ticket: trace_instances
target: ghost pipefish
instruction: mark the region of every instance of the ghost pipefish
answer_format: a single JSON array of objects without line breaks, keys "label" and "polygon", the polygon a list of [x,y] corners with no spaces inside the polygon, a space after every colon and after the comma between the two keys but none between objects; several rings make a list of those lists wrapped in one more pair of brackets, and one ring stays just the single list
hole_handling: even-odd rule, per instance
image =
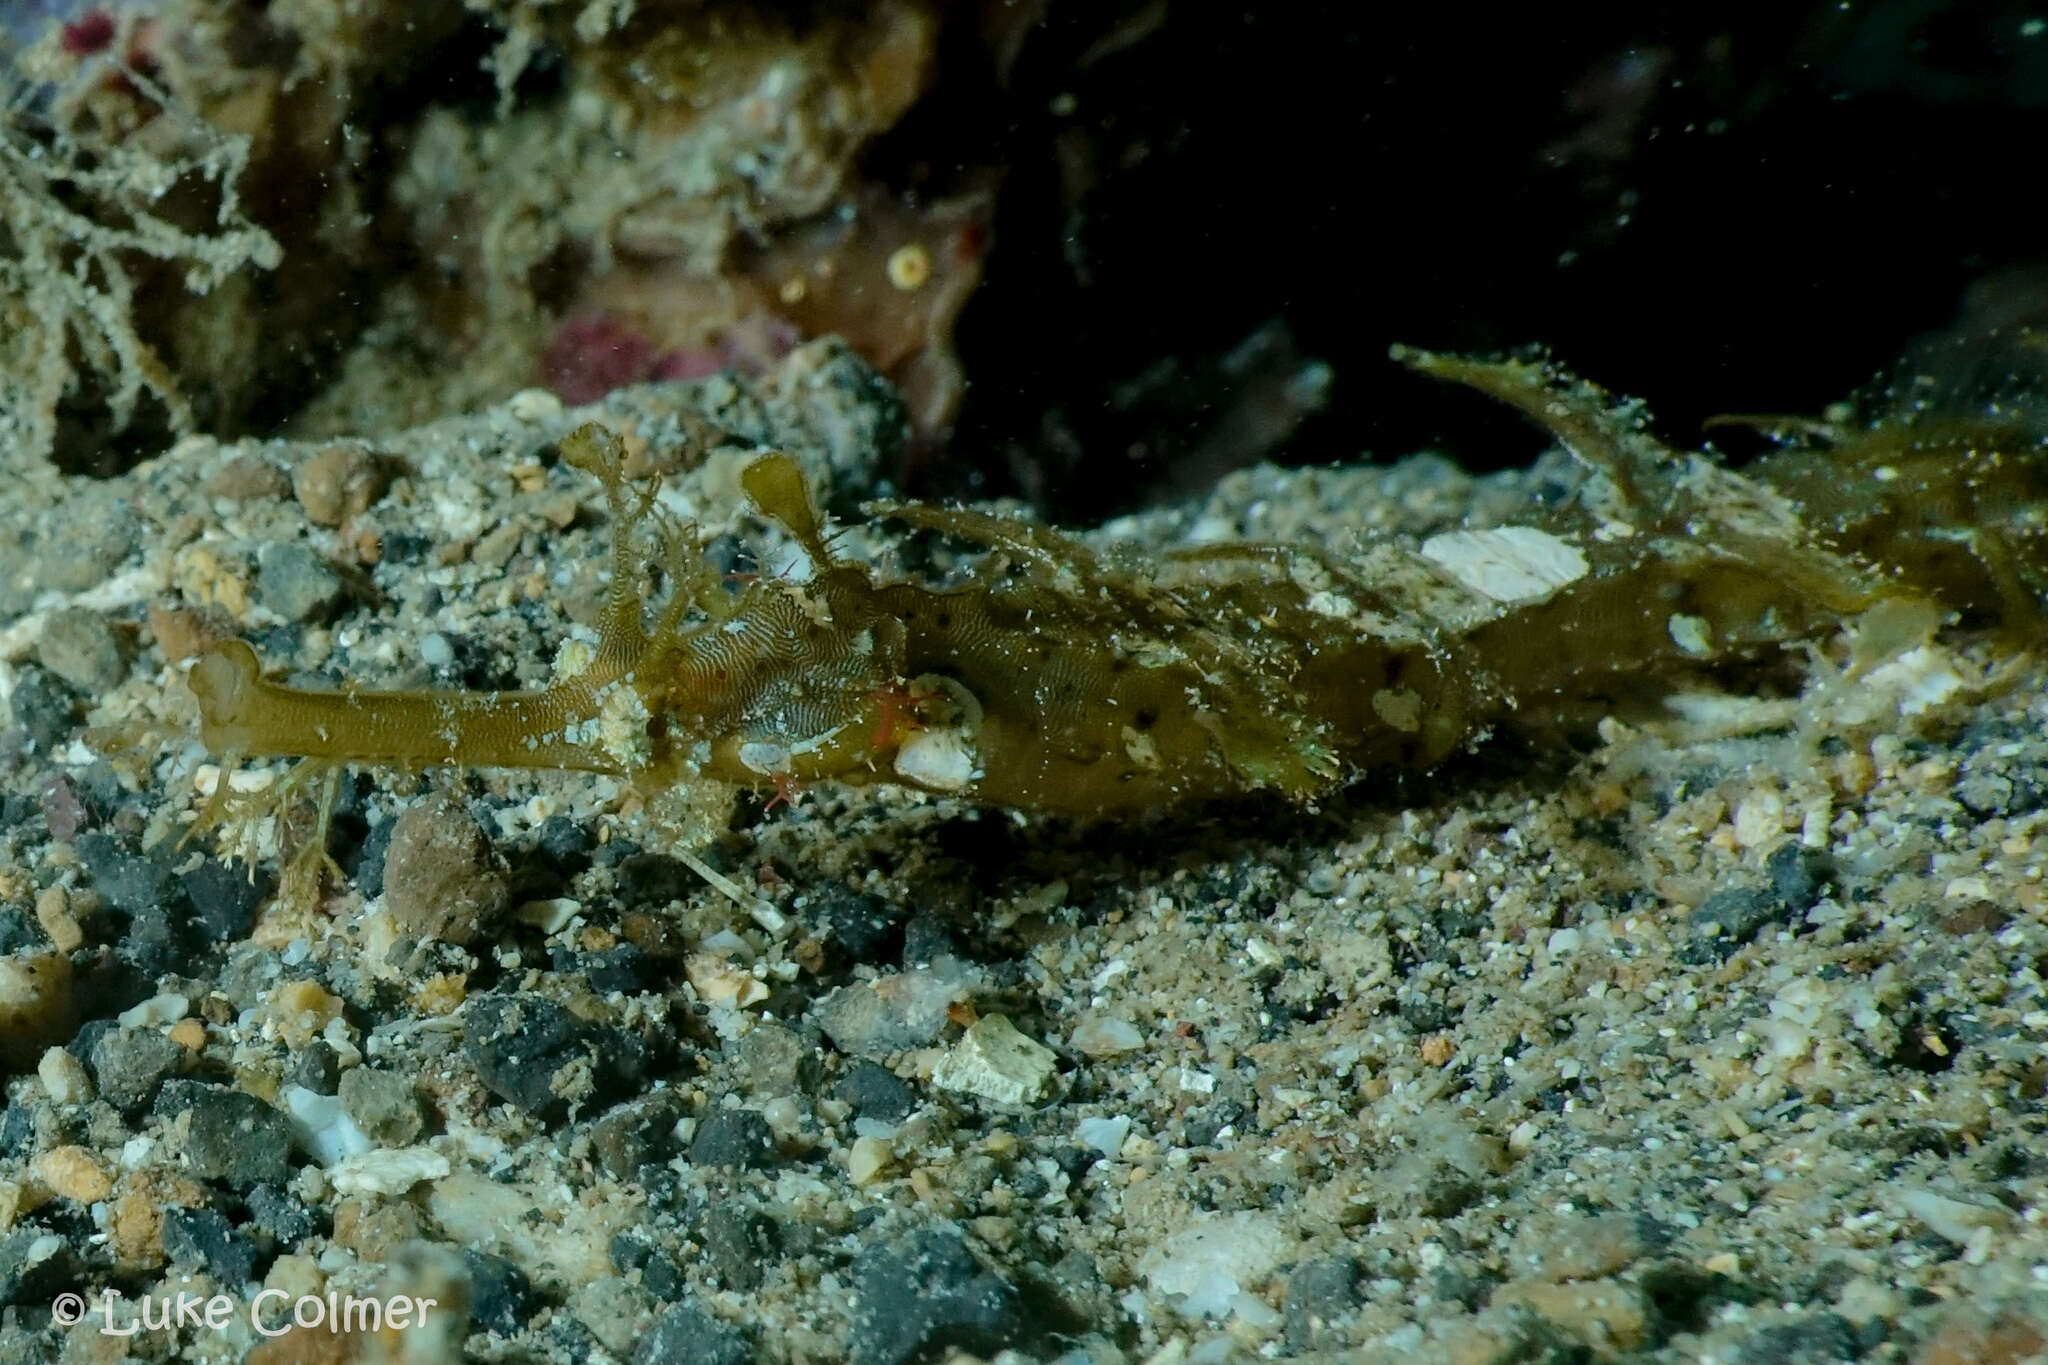
[{"label": "ghost pipefish", "polygon": [[[1573,497],[1522,522],[1358,547],[1224,542],[1133,559],[1015,515],[907,502],[871,504],[871,516],[964,541],[979,552],[960,579],[941,587],[837,558],[797,463],[781,453],[759,457],[741,474],[744,491],[809,557],[808,578],[759,576],[735,592],[707,569],[692,534],[657,511],[654,487],[628,483],[620,438],[590,423],[563,441],[563,457],[601,481],[611,514],[611,577],[593,648],[560,659],[548,686],[518,691],[304,689],[265,679],[253,649],[233,640],[205,652],[190,672],[206,746],[232,764],[254,756],[304,760],[265,800],[318,787],[318,826],[294,866],[318,866],[341,765],[556,767],[617,775],[659,810],[664,797],[711,782],[789,791],[811,782],[887,783],[1014,809],[1086,818],[1113,817],[1260,792],[1306,803],[1363,774],[1433,766],[1499,724],[1533,722],[1624,681],[1655,682],[1825,633],[1883,604],[1903,604],[2035,639],[2048,593],[2048,455],[2026,432],[1983,424],[1872,429],[1828,449],[1783,450],[1737,473],[1706,454],[1679,454],[1653,439],[1639,410],[1541,360],[1478,361],[1396,348],[1396,357],[1421,372],[1478,389],[1528,414],[1576,458],[1584,476]],[[663,601],[639,587],[649,558],[673,585]],[[227,773],[195,828],[221,820]]]}]

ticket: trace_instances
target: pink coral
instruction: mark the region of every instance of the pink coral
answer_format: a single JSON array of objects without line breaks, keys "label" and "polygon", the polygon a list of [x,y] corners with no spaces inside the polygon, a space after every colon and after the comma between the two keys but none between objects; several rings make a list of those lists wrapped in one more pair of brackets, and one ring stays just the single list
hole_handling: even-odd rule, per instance
[{"label": "pink coral", "polygon": [[651,378],[657,358],[651,341],[608,313],[587,313],[570,318],[558,329],[541,359],[541,381],[568,403],[579,404],[590,402],[617,388]]},{"label": "pink coral", "polygon": [[117,33],[117,25],[114,16],[104,9],[92,9],[63,24],[59,42],[67,54],[80,57],[94,55],[106,50],[112,43]]},{"label": "pink coral", "polygon": [[653,380],[696,380],[728,369],[757,374],[776,362],[803,338],[799,330],[784,320],[765,313],[749,314],[700,344],[657,350],[654,341],[616,314],[601,310],[574,315],[557,330],[540,361],[540,381],[569,404],[589,403],[622,386]]}]

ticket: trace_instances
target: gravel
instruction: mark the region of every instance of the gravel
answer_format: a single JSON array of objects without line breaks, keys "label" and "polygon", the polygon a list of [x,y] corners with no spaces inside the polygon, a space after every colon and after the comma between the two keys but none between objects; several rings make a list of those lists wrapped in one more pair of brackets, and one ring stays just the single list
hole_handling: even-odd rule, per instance
[{"label": "gravel", "polygon": [[[238,624],[277,672],[416,687],[427,633],[494,677],[545,680],[572,621],[594,620],[606,577],[603,500],[554,450],[581,413],[521,419],[502,408],[389,438],[391,485],[345,524],[311,526],[296,499],[213,500],[198,490],[231,457],[295,471],[315,446],[251,440],[232,453],[197,440],[103,486],[130,521],[100,552],[93,601],[28,598],[21,612],[89,611],[125,652],[84,696],[36,658],[42,624],[7,637],[12,739],[0,757],[0,1301],[0,1363],[79,1354],[46,1314],[61,1289],[170,1293],[192,1272],[325,1294],[403,1287],[470,1307],[441,1358],[929,1361],[955,1350],[1066,1365],[1251,1360],[1687,1362],[1852,1359],[1912,1365],[2010,1364],[2048,1336],[2044,1083],[2048,942],[2048,708],[2035,673],[1908,720],[1834,722],[1829,695],[1750,697],[1731,673],[1711,725],[1632,716],[1569,748],[1488,749],[1424,780],[1364,785],[1305,813],[1252,809],[1096,831],[825,785],[776,810],[715,808],[698,855],[748,899],[736,904],[634,824],[616,781],[573,773],[358,774],[331,852],[351,873],[298,909],[272,900],[279,832],[260,822],[176,847],[200,753],[175,741],[154,765],[70,749],[79,720],[176,729],[188,713],[153,642],[130,631],[159,595],[125,558],[196,516],[219,576],[164,595],[255,589]],[[1131,519],[1126,533],[1161,544],[1203,516],[1277,535],[1454,527],[1473,506],[1516,507],[1565,471],[1561,459],[1477,483],[1434,461],[1385,470],[1239,471],[1204,504]],[[612,399],[656,453],[707,443],[671,491],[752,556],[755,528],[731,512],[730,467],[763,440],[819,466],[832,405],[857,400],[807,370],[804,384],[715,380]],[[297,545],[352,586],[277,627],[263,545]],[[170,1333],[151,1358],[192,1363],[249,1348]],[[0,537],[54,507],[31,489],[0,507]],[[520,528],[489,566],[460,550],[499,523]],[[98,1099],[41,1062],[52,1045],[86,1064]],[[1943,636],[1958,669],[2002,666],[2002,655]],[[567,524],[527,516],[527,498],[579,497]],[[190,1006],[147,1018],[121,1013],[158,995]],[[874,533],[855,516],[840,543],[853,555]],[[385,556],[353,554],[374,521]]]}]

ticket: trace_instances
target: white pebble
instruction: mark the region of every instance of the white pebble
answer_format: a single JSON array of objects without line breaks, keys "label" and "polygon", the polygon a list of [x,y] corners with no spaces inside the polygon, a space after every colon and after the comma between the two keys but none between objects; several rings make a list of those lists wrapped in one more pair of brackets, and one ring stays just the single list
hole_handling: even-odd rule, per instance
[{"label": "white pebble", "polygon": [[507,410],[514,419],[523,423],[535,423],[549,420],[560,415],[563,410],[563,404],[559,397],[549,390],[538,388],[529,388],[514,394],[507,402]]},{"label": "white pebble", "polygon": [[150,997],[118,1015],[116,1020],[123,1028],[148,1028],[174,1023],[186,1017],[190,1009],[190,1001],[186,996],[167,993]]},{"label": "white pebble", "polygon": [[306,1150],[324,1165],[333,1165],[370,1151],[375,1145],[342,1110],[339,1097],[322,1095],[308,1088],[294,1085],[283,1089],[284,1108]]},{"label": "white pebble", "polygon": [[1142,1044],[1143,1038],[1138,1029],[1126,1020],[1104,1015],[1092,1014],[1083,1018],[1070,1033],[1069,1041],[1071,1046],[1085,1055],[1093,1057],[1107,1057],[1135,1050]]},{"label": "white pebble", "polygon": [[1963,1201],[1942,1195],[1923,1187],[1909,1187],[1898,1191],[1899,1202],[1909,1214],[1943,1239],[1967,1248],[1979,1232],[1988,1228],[1994,1235],[2012,1226],[2013,1215],[2004,1205]]},{"label": "white pebble", "polygon": [[1734,817],[1734,832],[1737,842],[1744,847],[1759,847],[1778,838],[1785,828],[1785,807],[1781,794],[1769,789],[1756,789],[1739,801]]},{"label": "white pebble", "polygon": [[94,1096],[93,1082],[80,1061],[66,1049],[53,1046],[46,1050],[38,1065],[38,1079],[52,1102],[61,1105],[88,1103]]},{"label": "white pebble", "polygon": [[1263,1213],[1239,1212],[1229,1215],[1205,1215],[1146,1254],[1140,1267],[1154,1293],[1174,1297],[1176,1312],[1187,1318],[1220,1317],[1244,1311],[1246,1292],[1270,1276],[1290,1246],[1276,1218]]},{"label": "white pebble", "polygon": [[932,1082],[941,1088],[970,1094],[998,1103],[1022,1105],[1036,1102],[1050,1092],[1056,1075],[1056,1055],[1048,1048],[1018,1031],[1004,1015],[992,1014],[979,1019],[932,1071]]},{"label": "white pebble", "polygon": [[1112,1117],[1091,1117],[1080,1120],[1075,1126],[1074,1135],[1078,1144],[1113,1159],[1121,1150],[1132,1128],[1132,1119],[1125,1114]]},{"label": "white pebble", "polygon": [[447,1177],[452,1168],[448,1158],[427,1147],[417,1147],[374,1150],[346,1158],[329,1173],[334,1189],[343,1194],[374,1194],[393,1196],[404,1194],[418,1184]]}]

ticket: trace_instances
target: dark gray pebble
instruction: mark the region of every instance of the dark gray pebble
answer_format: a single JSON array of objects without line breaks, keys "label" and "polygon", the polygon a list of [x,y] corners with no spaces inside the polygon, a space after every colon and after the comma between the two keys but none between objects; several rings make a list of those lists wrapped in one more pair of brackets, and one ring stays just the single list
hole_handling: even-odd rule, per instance
[{"label": "dark gray pebble", "polygon": [[174,1264],[203,1268],[227,1287],[237,1287],[255,1278],[258,1251],[248,1239],[237,1233],[223,1215],[211,1209],[172,1208],[165,1210],[162,1235],[163,1248]]},{"label": "dark gray pebble", "polygon": [[107,499],[87,499],[73,505],[60,534],[52,534],[38,552],[34,565],[40,587],[80,593],[101,583],[122,564],[134,548],[138,530],[134,516],[127,508],[117,504],[111,491]]},{"label": "dark gray pebble", "polygon": [[768,1270],[780,1260],[780,1231],[773,1220],[758,1211],[728,1203],[714,1205],[705,1216],[700,1235],[708,1257],[726,1288],[742,1291],[754,1290],[764,1281]]},{"label": "dark gray pebble", "polygon": [[691,1144],[690,1159],[694,1165],[733,1168],[767,1165],[774,1154],[774,1138],[769,1123],[757,1112],[741,1109],[722,1109],[714,1112],[700,1122]]},{"label": "dark gray pebble", "polygon": [[1853,1325],[1843,1317],[1829,1312],[1816,1312],[1792,1322],[1771,1325],[1753,1332],[1741,1342],[1732,1358],[1733,1365],[1836,1365],[1861,1358],[1868,1348]]},{"label": "dark gray pebble", "polygon": [[622,1103],[590,1126],[590,1146],[601,1168],[615,1179],[632,1181],[647,1164],[666,1160],[676,1148],[673,1130],[685,1111],[682,1097],[672,1090],[660,1090]]},{"label": "dark gray pebble", "polygon": [[1735,887],[1716,892],[1707,898],[1689,917],[1693,940],[1681,947],[1678,955],[1683,961],[1696,965],[1725,960],[1767,926],[1787,918],[1789,914],[1784,902],[1771,890]]},{"label": "dark gray pebble", "polygon": [[287,1248],[295,1246],[317,1231],[319,1223],[311,1209],[295,1196],[267,1184],[259,1184],[251,1189],[245,1199],[254,1226],[274,1240],[279,1247]]},{"label": "dark gray pebble", "polygon": [[47,752],[61,745],[74,727],[80,712],[79,695],[52,672],[39,666],[23,665],[18,672],[15,689],[8,702],[13,723],[25,731],[40,751]]},{"label": "dark gray pebble", "polygon": [[27,911],[10,907],[0,907],[0,956],[25,948],[40,947],[44,940],[44,936]]},{"label": "dark gray pebble", "polygon": [[162,1082],[179,1068],[184,1058],[184,1049],[166,1035],[152,1028],[135,1029],[116,1027],[101,1033],[90,1049],[89,1061],[101,1096],[122,1110],[132,1112],[143,1108],[155,1098]]},{"label": "dark gray pebble", "polygon": [[1803,915],[1817,903],[1835,879],[1832,861],[1823,852],[1794,843],[1787,843],[1774,851],[1766,860],[1766,870],[1772,881],[1772,890],[1789,917]]},{"label": "dark gray pebble", "polygon": [[691,1304],[673,1304],[657,1318],[651,1331],[641,1339],[633,1354],[634,1365],[748,1365],[756,1359],[753,1350],[737,1329],[713,1318]]},{"label": "dark gray pebble", "polygon": [[834,1083],[831,1091],[832,1097],[852,1106],[858,1116],[890,1123],[897,1122],[909,1116],[916,1104],[916,1094],[911,1085],[877,1063],[864,1059],[856,1059],[848,1064]]},{"label": "dark gray pebble", "polygon": [[0,1238],[0,1307],[15,1305],[48,1307],[53,1295],[74,1286],[79,1276],[79,1264],[68,1242],[51,1238],[42,1228],[26,1227]]},{"label": "dark gray pebble", "polygon": [[532,1285],[525,1273],[511,1261],[466,1247],[462,1254],[470,1279],[470,1319],[475,1330],[493,1332],[507,1337],[517,1335],[532,1315],[535,1306]]},{"label": "dark gray pebble", "polygon": [[802,913],[815,934],[829,945],[835,967],[882,962],[893,956],[904,935],[902,923],[883,901],[838,882],[829,882],[809,894]]},{"label": "dark gray pebble", "polygon": [[177,1122],[169,1139],[169,1150],[181,1154],[189,1170],[199,1178],[240,1190],[261,1183],[281,1185],[290,1178],[291,1131],[286,1117],[255,1096],[223,1086],[181,1079],[163,1083],[155,1107],[159,1115]]},{"label": "dark gray pebble", "polygon": [[1340,1255],[1313,1259],[1298,1266],[1288,1278],[1286,1291],[1285,1330],[1288,1345],[1299,1352],[1314,1348],[1323,1328],[1357,1309],[1363,1302],[1360,1267],[1355,1258]]},{"label": "dark gray pebble", "polygon": [[292,1072],[292,1083],[321,1095],[333,1095],[337,1092],[340,1073],[339,1059],[332,1046],[322,1039],[315,1038],[299,1053]]},{"label": "dark gray pebble", "polygon": [[87,608],[70,606],[50,613],[36,647],[41,664],[88,697],[95,696],[115,686],[125,676],[127,664],[121,641],[104,614]]},{"label": "dark gray pebble", "polygon": [[258,554],[257,593],[261,603],[289,622],[310,622],[329,618],[345,596],[345,586],[339,574],[309,547],[295,542],[266,544]]},{"label": "dark gray pebble", "polygon": [[[646,1048],[638,1039],[620,1031],[585,1024],[555,1002],[537,994],[479,997],[468,1006],[466,1054],[487,1088],[498,1097],[533,1115],[552,1121],[568,1112],[568,1093],[581,1094],[585,1110],[637,1088],[645,1076]],[[571,1066],[579,1069],[575,1075],[563,1075]]]},{"label": "dark gray pebble", "polygon": [[253,927],[257,910],[274,889],[274,878],[238,860],[222,861],[209,857],[180,877],[180,884],[190,904],[191,922],[198,937],[208,944],[224,944],[246,938]]},{"label": "dark gray pebble", "polygon": [[694,875],[681,861],[667,855],[643,852],[630,855],[619,864],[616,873],[619,900],[627,909],[657,907],[684,898],[698,883]]},{"label": "dark gray pebble", "polygon": [[990,1355],[1008,1348],[1024,1349],[1030,1336],[1029,1323],[1016,1288],[1004,1277],[983,1269],[957,1230],[942,1228],[915,1233],[864,1251],[850,1270],[856,1298],[848,1349],[855,1365],[898,1365],[939,1356],[948,1348]]},{"label": "dark gray pebble", "polygon": [[639,1272],[642,1286],[652,1298],[661,1303],[679,1303],[688,1290],[687,1278],[675,1259],[663,1248],[634,1233],[621,1233],[614,1236],[609,1248],[611,1263],[622,1276]]}]

